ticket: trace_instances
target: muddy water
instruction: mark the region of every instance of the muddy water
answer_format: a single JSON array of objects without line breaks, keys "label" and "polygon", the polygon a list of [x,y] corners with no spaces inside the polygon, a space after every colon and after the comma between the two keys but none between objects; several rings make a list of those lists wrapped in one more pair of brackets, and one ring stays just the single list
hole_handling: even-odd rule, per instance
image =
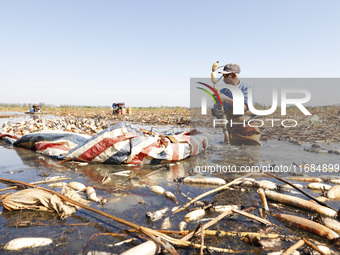
[{"label": "muddy water", "polygon": [[[188,175],[192,170],[192,166],[216,165],[223,166],[236,166],[238,173],[242,166],[260,166],[275,165],[290,166],[294,162],[299,165],[304,162],[313,163],[338,164],[340,156],[332,154],[319,154],[303,151],[304,147],[310,147],[309,143],[297,146],[290,143],[273,140],[263,143],[263,147],[240,147],[224,145],[220,142],[223,138],[220,132],[212,134],[212,143],[208,150],[197,156],[177,163],[151,166],[138,166],[91,164],[81,166],[74,162],[67,162],[60,164],[54,160],[31,151],[0,143],[0,176],[4,178],[28,182],[38,181],[53,176],[64,176],[91,186],[97,187],[97,196],[105,196],[108,200],[107,205],[100,205],[91,201],[90,206],[134,223],[156,229],[160,229],[162,221],[148,222],[145,217],[146,212],[158,210],[165,207],[173,208],[177,204],[151,192],[147,186],[158,185],[175,194],[180,205],[184,205],[188,201],[181,192],[193,198],[198,195],[213,188],[213,186],[199,185],[181,185],[172,180]],[[20,237],[48,237],[54,240],[53,245],[20,251],[19,254],[87,254],[91,251],[102,251],[111,254],[118,254],[134,246],[144,240],[137,238],[134,242],[113,247],[114,244],[127,239],[132,236],[110,236],[103,233],[120,233],[128,227],[83,209],[78,210],[74,215],[61,221],[55,213],[25,211],[9,212],[1,208],[0,215],[0,225],[2,230],[0,234],[0,244],[4,244],[12,239]],[[260,201],[255,189],[249,188],[246,192],[234,191],[226,191],[218,194],[205,197],[203,201],[225,204],[238,204],[245,208],[254,207],[253,213],[257,215]],[[209,245],[237,250],[242,254],[265,254],[276,249],[269,249],[257,248],[242,241],[240,237],[230,237],[220,238],[212,237],[205,241]],[[232,216],[221,221],[213,228],[226,231],[247,231],[258,232],[262,229],[269,230],[258,223],[240,216]],[[267,218],[279,226],[272,231],[284,235],[306,237],[322,242],[326,241],[314,235],[291,228],[277,221],[271,215]],[[200,174],[217,176],[221,178],[233,178],[243,174],[232,172],[218,172],[212,173],[202,170]],[[178,225],[187,212],[181,212],[170,216],[172,230],[178,230]],[[312,171],[302,173],[306,175],[328,177],[340,175],[336,173]],[[197,250],[189,249],[178,249],[181,254],[198,254]],[[280,176],[301,175],[301,171],[283,172]],[[278,249],[287,248],[296,240],[292,239],[283,243]],[[111,181],[104,185],[100,183],[105,175],[111,176]],[[30,116],[24,116],[17,119],[0,119],[0,124],[9,120],[14,122]],[[283,213],[296,213],[296,209],[285,207]],[[193,229],[197,226],[198,222],[188,223],[188,229]],[[339,208],[339,202],[330,202],[331,207]],[[0,250],[0,254],[14,254],[16,253]],[[209,212],[207,218],[216,217],[215,213]],[[300,215],[310,216],[307,212],[299,211]],[[320,194],[305,190],[316,197]],[[170,127],[158,127],[160,131],[168,129]],[[339,144],[332,144],[331,148],[339,148]],[[26,222],[30,226],[22,227],[22,222]],[[0,183],[0,189],[8,186]],[[276,213],[283,210],[273,208]],[[256,178],[265,179],[257,174]],[[335,252],[337,247],[331,247]]]}]

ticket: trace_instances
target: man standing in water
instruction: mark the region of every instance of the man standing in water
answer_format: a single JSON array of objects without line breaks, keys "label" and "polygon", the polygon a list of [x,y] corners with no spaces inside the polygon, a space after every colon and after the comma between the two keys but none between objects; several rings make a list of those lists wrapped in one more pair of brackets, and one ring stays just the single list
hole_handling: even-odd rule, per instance
[{"label": "man standing in water", "polygon": [[[223,71],[219,72],[219,73],[223,74],[224,79],[223,79],[226,84],[231,85],[238,86],[239,88],[242,92],[244,96],[244,111],[248,110],[248,87],[245,83],[241,82],[238,78],[238,76],[241,70],[240,69],[239,65],[230,63],[232,64],[229,64],[225,65]],[[228,117],[232,115],[233,101],[233,96],[230,90],[226,88],[224,88],[220,90],[220,96],[223,103],[224,110],[228,113]],[[217,110],[217,106],[214,106],[213,111]],[[216,116],[215,113],[214,116]]]},{"label": "man standing in water", "polygon": [[[239,145],[242,144],[257,145],[261,145],[260,141],[260,130],[256,127],[252,127],[246,124],[233,124],[229,129],[229,138],[231,144]],[[241,90],[244,96],[244,111],[248,111],[248,86],[244,83],[239,80],[238,76],[241,71],[239,65],[232,63],[225,65],[223,71],[219,72],[223,75],[224,79],[223,80],[227,85],[231,85],[236,86]],[[223,108],[227,116],[231,119],[233,123],[239,123],[243,122],[243,116],[239,116],[233,115],[233,95],[231,91],[226,88],[220,89],[220,97],[223,104]],[[221,118],[219,110],[216,104],[212,109],[212,113],[216,118]]]}]

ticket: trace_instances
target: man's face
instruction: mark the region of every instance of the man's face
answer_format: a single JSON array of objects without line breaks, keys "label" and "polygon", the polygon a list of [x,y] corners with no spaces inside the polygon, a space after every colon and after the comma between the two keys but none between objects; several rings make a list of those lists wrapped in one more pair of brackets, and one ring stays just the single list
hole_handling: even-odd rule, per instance
[{"label": "man's face", "polygon": [[224,78],[224,82],[227,84],[232,84],[233,78],[233,74],[231,73],[229,74],[223,74]]}]

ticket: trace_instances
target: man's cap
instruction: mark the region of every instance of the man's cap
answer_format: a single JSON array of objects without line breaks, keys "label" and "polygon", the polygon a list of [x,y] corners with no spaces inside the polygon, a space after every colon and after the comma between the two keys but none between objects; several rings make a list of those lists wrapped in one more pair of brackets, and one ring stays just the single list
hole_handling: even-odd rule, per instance
[{"label": "man's cap", "polygon": [[223,74],[227,74],[234,73],[239,74],[241,70],[240,69],[239,65],[232,63],[225,65],[223,71],[219,72],[219,73]]}]

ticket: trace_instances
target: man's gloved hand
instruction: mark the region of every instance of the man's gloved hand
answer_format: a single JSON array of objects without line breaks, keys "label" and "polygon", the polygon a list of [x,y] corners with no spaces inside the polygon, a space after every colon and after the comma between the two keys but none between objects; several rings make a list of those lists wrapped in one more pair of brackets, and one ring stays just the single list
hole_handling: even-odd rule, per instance
[{"label": "man's gloved hand", "polygon": [[213,115],[218,118],[220,119],[223,118],[224,114],[225,115],[223,111],[224,110],[221,110],[216,108],[214,109],[213,110]]},{"label": "man's gloved hand", "polygon": [[219,99],[218,98],[214,93],[213,96],[217,105],[219,105]]}]

